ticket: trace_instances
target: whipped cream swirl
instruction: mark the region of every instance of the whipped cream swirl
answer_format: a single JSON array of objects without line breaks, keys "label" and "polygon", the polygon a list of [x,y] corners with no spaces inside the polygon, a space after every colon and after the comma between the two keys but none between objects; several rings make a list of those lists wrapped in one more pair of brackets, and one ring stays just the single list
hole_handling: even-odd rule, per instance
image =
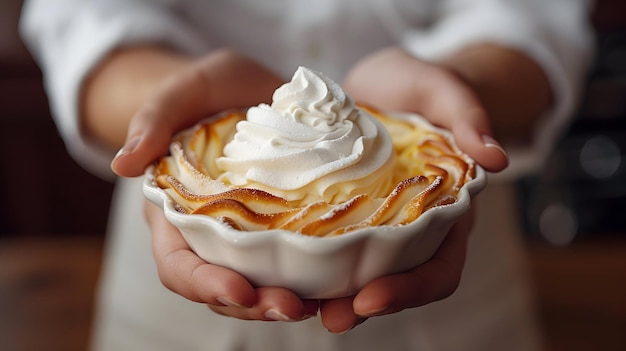
[{"label": "whipped cream swirl", "polygon": [[276,89],[271,106],[264,104],[248,109],[247,119],[239,122],[233,139],[224,147],[223,156],[216,160],[216,165],[221,172],[220,181],[238,187],[257,188],[285,198],[289,201],[320,200],[337,203],[351,198],[356,194],[368,194],[372,196],[385,196],[392,178],[393,152],[391,137],[385,127],[367,112],[356,107],[352,99],[333,81],[320,73],[299,66],[291,81]]}]

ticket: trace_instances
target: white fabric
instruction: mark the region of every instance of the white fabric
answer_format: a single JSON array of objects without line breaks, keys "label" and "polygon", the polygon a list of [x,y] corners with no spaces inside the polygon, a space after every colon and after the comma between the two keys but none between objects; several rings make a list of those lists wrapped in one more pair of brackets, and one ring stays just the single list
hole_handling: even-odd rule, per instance
[{"label": "white fabric", "polygon": [[117,185],[112,215],[115,219],[108,242],[107,253],[100,291],[94,350],[103,351],[132,350],[189,350],[320,351],[434,350],[451,351],[522,351],[541,350],[540,334],[536,326],[533,306],[517,219],[514,215],[516,203],[513,189],[509,186],[493,184],[478,197],[476,229],[471,237],[464,274],[456,292],[449,298],[426,306],[383,317],[372,318],[345,335],[334,335],[326,331],[317,317],[300,323],[260,322],[241,321],[216,315],[203,305],[188,301],[164,288],[160,282],[151,256],[150,237],[145,222],[137,221],[143,198],[140,187],[141,179],[125,179]]},{"label": "white fabric", "polygon": [[[25,3],[21,29],[28,45],[42,67],[54,117],[71,154],[88,169],[104,177],[110,176],[109,163],[114,154],[82,136],[78,116],[81,84],[90,71],[115,47],[156,41],[193,55],[200,55],[216,47],[229,46],[255,58],[288,78],[300,64],[321,71],[338,81],[358,59],[379,48],[396,44],[425,59],[434,60],[474,43],[493,42],[523,50],[538,61],[549,77],[556,97],[555,107],[547,115],[537,139],[536,147],[546,147],[566,122],[573,109],[590,51],[590,36],[584,20],[590,5],[586,0],[295,0],[211,0],[90,0],[32,0]],[[386,317],[372,318],[352,332],[338,336],[326,332],[317,318],[296,324],[244,322],[215,315],[204,306],[187,301],[163,288],[158,279],[151,255],[149,231],[142,220],[140,180],[120,180],[116,193],[105,266],[103,272],[94,345],[97,350],[527,350],[538,349],[519,236],[509,189],[493,184],[479,198],[479,223],[470,243],[467,264],[459,290],[446,300]]]},{"label": "white fabric", "polygon": [[[295,0],[267,0],[262,2],[251,0],[135,0],[131,1],[121,0],[32,0],[25,3],[21,31],[46,75],[46,87],[50,98],[53,115],[72,155],[88,169],[104,177],[111,177],[109,163],[114,154],[81,137],[77,115],[80,86],[86,75],[114,47],[136,43],[159,42],[190,54],[201,54],[217,46],[230,46],[259,60],[286,78],[290,77],[299,65],[308,66],[324,73],[339,82],[346,71],[355,61],[376,49],[393,44],[402,45],[415,55],[428,59],[436,59],[477,42],[494,42],[524,50],[540,63],[550,78],[556,98],[555,107],[538,126],[537,140],[531,150],[540,155],[561,130],[574,108],[590,53],[590,34],[585,21],[590,5],[588,0],[418,0],[325,0],[321,1]],[[517,160],[513,159],[511,170],[518,168]]]}]

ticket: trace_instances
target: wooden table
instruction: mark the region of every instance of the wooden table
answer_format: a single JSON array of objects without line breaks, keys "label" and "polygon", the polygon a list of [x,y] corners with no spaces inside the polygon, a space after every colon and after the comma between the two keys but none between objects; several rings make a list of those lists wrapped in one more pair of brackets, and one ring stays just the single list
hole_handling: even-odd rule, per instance
[{"label": "wooden table", "polygon": [[578,243],[562,248],[540,245],[531,245],[529,249],[532,273],[535,278],[535,285],[541,316],[549,351],[584,351],[588,350],[613,351],[626,351],[626,234],[612,238],[600,238]]},{"label": "wooden table", "polygon": [[0,238],[0,350],[11,351],[57,351],[83,351],[87,349],[90,331],[95,288],[99,272],[101,258],[102,236],[94,235],[63,237],[18,237]]},{"label": "wooden table", "polygon": [[[62,237],[0,237],[0,351],[60,351],[85,350],[89,338],[95,289],[101,262],[102,237],[97,235]],[[541,316],[549,351],[626,350],[626,240],[598,240],[561,248],[543,245],[529,245],[531,271],[534,276]]]}]

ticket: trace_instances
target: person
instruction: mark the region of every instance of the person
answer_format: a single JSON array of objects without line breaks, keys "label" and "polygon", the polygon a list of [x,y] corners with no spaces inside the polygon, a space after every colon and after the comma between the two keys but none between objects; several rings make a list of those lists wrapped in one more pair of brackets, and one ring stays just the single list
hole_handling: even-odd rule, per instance
[{"label": "person", "polygon": [[352,297],[320,301],[301,299],[281,287],[253,287],[238,273],[200,261],[159,209],[145,201],[141,192],[141,177],[146,166],[167,151],[172,135],[205,117],[229,108],[253,106],[270,100],[272,92],[302,64],[322,72],[339,82],[353,98],[386,110],[415,112],[452,131],[460,147],[490,172],[523,170],[529,158],[508,155],[497,139],[521,146],[535,158],[546,150],[572,114],[592,52],[591,34],[587,20],[590,1],[489,0],[343,1],[249,1],[97,0],[86,2],[75,0],[30,0],[24,4],[21,30],[28,46],[41,65],[54,117],[70,153],[89,170],[104,177],[111,176],[109,165],[118,176],[112,211],[92,346],[98,350],[434,350],[535,350],[541,348],[540,333],[536,328],[519,230],[511,219],[514,206],[496,183],[478,197],[478,216],[466,216],[452,230],[432,260],[410,272],[378,278]]}]

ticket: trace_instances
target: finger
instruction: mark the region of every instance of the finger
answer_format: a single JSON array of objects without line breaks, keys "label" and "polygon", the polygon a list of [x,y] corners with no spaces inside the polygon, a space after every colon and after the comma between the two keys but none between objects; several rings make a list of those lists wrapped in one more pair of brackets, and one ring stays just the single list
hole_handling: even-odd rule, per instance
[{"label": "finger", "polygon": [[318,304],[318,300],[302,300],[296,296],[293,292],[283,288],[273,287],[264,287],[256,289],[256,294],[258,299],[256,304],[249,308],[240,308],[231,306],[213,305],[208,306],[215,312],[223,315],[245,320],[279,321],[286,322],[295,322],[310,318],[317,314]]},{"label": "finger", "polygon": [[195,74],[191,69],[168,80],[160,91],[139,109],[133,117],[129,125],[127,138],[125,143],[116,156],[112,163],[112,168],[118,175],[131,177],[142,175],[147,165],[160,156],[166,154],[173,134],[177,131],[190,125],[204,116],[203,111],[208,111],[208,86],[200,74]]},{"label": "finger", "polygon": [[242,108],[270,101],[273,91],[283,82],[278,76],[248,58],[230,50],[217,50],[204,59],[165,81],[158,93],[139,109],[130,122],[125,144],[118,153],[112,163],[112,168],[118,175],[131,177],[141,175],[148,164],[166,153],[173,133],[192,125],[201,119],[225,110],[236,108]]},{"label": "finger", "polygon": [[467,242],[473,218],[473,214],[468,214],[458,223],[451,230],[433,258],[419,267],[405,273],[386,276],[373,281],[364,287],[355,298],[353,304],[354,311],[357,315],[366,317],[394,313],[408,308],[421,306],[447,297],[455,291],[459,283],[465,261]]},{"label": "finger", "polygon": [[461,77],[450,69],[422,61],[397,48],[391,48],[377,52],[356,65],[348,75],[344,83],[346,90],[358,101],[362,101],[387,111],[404,111],[418,113],[436,125],[451,130],[459,147],[489,171],[500,171],[508,165],[508,158],[505,151],[496,140],[491,137],[490,122],[481,102]]},{"label": "finger", "polygon": [[484,107],[476,95],[455,73],[442,69],[436,69],[429,72],[432,76],[429,80],[434,85],[423,91],[422,100],[416,108],[420,114],[424,115],[433,123],[448,129],[452,131],[455,141],[460,148],[487,170],[495,172],[500,171],[508,166],[508,157],[506,152],[503,148],[492,136],[489,119]]},{"label": "finger", "polygon": [[220,266],[209,264],[198,257],[189,247],[178,230],[171,224],[167,220],[160,209],[153,204],[146,201],[145,206],[146,217],[153,233],[152,238],[153,253],[161,281],[167,288],[181,295],[189,300],[217,305],[227,305],[239,307],[253,307],[257,301],[257,297],[253,288],[247,280],[239,274],[226,268]]},{"label": "finger", "polygon": [[341,334],[346,332],[365,321],[366,318],[363,318],[355,313],[353,309],[353,302],[354,296],[337,299],[323,300],[320,304],[320,312],[322,323],[327,329],[329,331],[336,334]]}]

